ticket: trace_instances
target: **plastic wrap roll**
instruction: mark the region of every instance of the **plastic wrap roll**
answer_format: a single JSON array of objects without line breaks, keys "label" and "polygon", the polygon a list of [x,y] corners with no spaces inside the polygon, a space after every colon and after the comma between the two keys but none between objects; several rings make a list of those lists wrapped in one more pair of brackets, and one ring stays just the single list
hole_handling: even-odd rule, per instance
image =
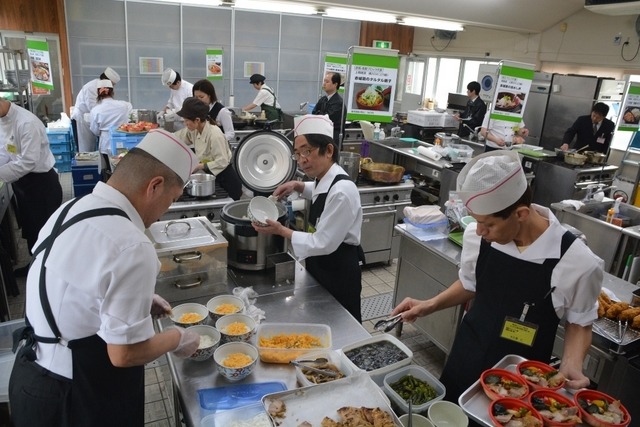
[{"label": "plastic wrap roll", "polygon": [[419,154],[436,161],[440,160],[443,156],[436,152],[432,149],[428,147],[421,146],[417,148]]}]

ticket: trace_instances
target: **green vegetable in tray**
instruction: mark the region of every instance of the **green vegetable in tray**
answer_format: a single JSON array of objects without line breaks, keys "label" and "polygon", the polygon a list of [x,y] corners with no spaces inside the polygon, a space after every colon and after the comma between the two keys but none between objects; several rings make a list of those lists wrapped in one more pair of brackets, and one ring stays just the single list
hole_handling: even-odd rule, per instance
[{"label": "green vegetable in tray", "polygon": [[405,400],[412,399],[412,403],[415,405],[421,405],[433,399],[437,396],[436,390],[426,382],[411,375],[406,375],[398,381],[390,385],[393,390]]}]

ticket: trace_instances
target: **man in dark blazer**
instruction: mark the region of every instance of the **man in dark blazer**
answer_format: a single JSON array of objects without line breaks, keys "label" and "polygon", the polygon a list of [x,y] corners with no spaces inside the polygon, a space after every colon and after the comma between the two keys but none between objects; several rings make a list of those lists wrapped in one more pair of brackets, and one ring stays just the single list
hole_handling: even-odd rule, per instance
[{"label": "man in dark blazer", "polygon": [[323,90],[327,93],[320,98],[313,109],[312,114],[317,115],[328,115],[334,126],[334,142],[338,148],[340,145],[339,137],[342,124],[344,120],[342,112],[343,106],[343,99],[337,91],[341,84],[341,77],[339,73],[335,72],[330,72],[325,75],[323,82]]},{"label": "man in dark blazer", "polygon": [[456,115],[455,117],[460,123],[458,133],[459,137],[467,137],[471,132],[471,130],[481,126],[487,109],[485,102],[478,96],[481,89],[480,83],[473,81],[467,84],[467,96],[469,97],[466,108],[461,115]]},{"label": "man in dark blazer", "polygon": [[609,108],[605,103],[598,102],[592,107],[591,114],[578,117],[571,127],[565,132],[563,139],[563,143],[560,148],[564,151],[568,150],[577,135],[577,143],[572,144],[574,148],[581,148],[587,145],[589,146],[588,150],[607,154],[615,128],[615,123],[605,117],[609,113]]}]

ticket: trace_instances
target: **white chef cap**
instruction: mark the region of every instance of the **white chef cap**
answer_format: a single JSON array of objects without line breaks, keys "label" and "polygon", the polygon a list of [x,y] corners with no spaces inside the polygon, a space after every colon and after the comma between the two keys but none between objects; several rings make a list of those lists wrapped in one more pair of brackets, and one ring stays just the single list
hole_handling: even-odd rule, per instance
[{"label": "white chef cap", "polygon": [[118,73],[113,69],[111,67],[107,67],[104,71],[104,73],[108,78],[111,81],[116,84],[120,81],[120,77]]},{"label": "white chef cap", "polygon": [[502,150],[497,150],[482,154],[472,159],[461,171],[457,179],[457,193],[463,201],[468,210],[475,214],[486,215],[497,213],[517,202],[524,193],[527,187],[527,180],[521,165],[521,161],[517,152]]},{"label": "white chef cap", "polygon": [[328,115],[316,115],[308,114],[303,116],[298,116],[294,118],[294,138],[300,135],[313,134],[319,134],[328,136],[333,139],[333,122],[329,119]]},{"label": "white chef cap", "polygon": [[113,84],[111,80],[106,79],[102,79],[98,81],[97,86],[98,90],[100,88],[113,88]]},{"label": "white chef cap", "polygon": [[164,130],[157,129],[149,132],[136,147],[145,151],[164,164],[180,176],[183,182],[187,182],[192,172],[198,163],[196,156],[186,145],[173,134]]},{"label": "white chef cap", "polygon": [[163,71],[163,73],[161,79],[163,85],[168,85],[173,84],[177,76],[176,72],[172,69],[168,68]]}]

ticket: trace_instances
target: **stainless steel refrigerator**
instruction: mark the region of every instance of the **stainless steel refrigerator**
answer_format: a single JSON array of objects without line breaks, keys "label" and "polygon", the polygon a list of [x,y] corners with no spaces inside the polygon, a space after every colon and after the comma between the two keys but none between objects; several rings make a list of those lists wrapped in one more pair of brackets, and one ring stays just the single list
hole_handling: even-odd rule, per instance
[{"label": "stainless steel refrigerator", "polygon": [[535,72],[530,91],[526,99],[526,108],[523,116],[523,120],[529,133],[526,143],[532,145],[540,145],[540,141],[546,109],[549,97],[552,77],[552,73]]},{"label": "stainless steel refrigerator", "polygon": [[552,150],[561,146],[564,133],[580,115],[588,115],[595,100],[600,79],[595,76],[588,76],[553,74],[551,82],[551,88],[542,129],[541,144],[545,149]]}]

